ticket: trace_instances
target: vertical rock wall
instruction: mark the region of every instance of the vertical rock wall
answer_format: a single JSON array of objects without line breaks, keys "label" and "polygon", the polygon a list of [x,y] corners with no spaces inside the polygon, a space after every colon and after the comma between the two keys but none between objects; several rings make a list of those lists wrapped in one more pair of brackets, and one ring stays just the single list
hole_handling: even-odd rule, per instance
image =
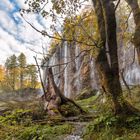
[{"label": "vertical rock wall", "polygon": [[[78,95],[82,90],[87,88],[90,89],[94,89],[98,90],[100,87],[98,76],[98,73],[96,69],[94,60],[90,55],[86,55],[82,52],[81,55],[79,55],[81,51],[79,46],[74,43],[68,44],[70,43],[64,42],[63,43],[57,46],[54,53],[50,56],[44,64],[44,66],[53,66],[53,75],[54,73],[55,82],[60,89],[63,94],[67,97],[72,98]],[[120,70],[124,68],[124,77],[128,85],[136,85],[140,84],[140,67],[138,64],[137,57],[134,54],[134,49],[132,46],[128,48],[120,48],[118,53],[119,53]],[[44,82],[46,85],[47,76],[45,70],[46,72],[46,67],[43,67],[43,76]],[[135,56],[135,60],[134,57],[134,56]]]}]

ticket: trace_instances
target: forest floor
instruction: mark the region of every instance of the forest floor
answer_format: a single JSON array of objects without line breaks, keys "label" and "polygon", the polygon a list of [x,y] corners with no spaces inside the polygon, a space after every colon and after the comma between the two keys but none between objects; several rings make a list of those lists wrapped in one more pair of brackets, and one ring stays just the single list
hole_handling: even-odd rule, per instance
[{"label": "forest floor", "polygon": [[[102,95],[96,95],[86,99],[76,101],[88,114],[81,115],[74,117],[70,117],[66,118],[59,115],[58,116],[50,117],[44,112],[43,107],[40,101],[36,98],[29,100],[25,101],[12,100],[8,100],[0,99],[0,140],[140,140],[140,116],[124,116],[123,118],[119,116],[114,116],[108,108],[107,103]],[[128,95],[128,91],[124,90],[124,95],[135,107],[140,108],[140,87],[131,87],[131,99]]]}]

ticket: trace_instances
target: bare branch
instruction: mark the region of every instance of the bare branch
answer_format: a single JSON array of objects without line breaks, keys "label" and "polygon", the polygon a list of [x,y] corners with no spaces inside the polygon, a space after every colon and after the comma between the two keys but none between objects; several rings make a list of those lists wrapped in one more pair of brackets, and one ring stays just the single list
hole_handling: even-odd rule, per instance
[{"label": "bare branch", "polygon": [[95,46],[99,48],[96,43],[95,45],[94,43],[92,44],[84,43],[86,42],[79,41],[75,39],[73,40],[74,39],[69,39],[56,37],[52,35],[50,35],[45,31],[41,31],[39,30],[35,27],[29,22],[25,19],[23,15],[21,15],[27,24],[28,24],[36,31],[44,36],[46,36],[53,39],[64,41],[73,42],[73,41],[78,43],[81,44],[88,46]]},{"label": "bare branch", "polygon": [[45,98],[47,98],[45,93],[46,93],[43,81],[41,76],[40,67],[38,64],[37,59],[34,55],[34,57],[35,61],[38,68],[38,69],[40,80],[42,87]]},{"label": "bare branch", "polygon": [[118,1],[115,7],[115,11],[116,11],[119,5],[121,0],[118,0]]}]

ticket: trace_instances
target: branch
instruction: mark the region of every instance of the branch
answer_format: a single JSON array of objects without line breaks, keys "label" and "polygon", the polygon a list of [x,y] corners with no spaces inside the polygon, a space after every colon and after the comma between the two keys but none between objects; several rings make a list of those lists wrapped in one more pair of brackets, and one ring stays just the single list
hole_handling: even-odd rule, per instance
[{"label": "branch", "polygon": [[128,91],[130,99],[131,97],[131,91],[124,77],[124,68],[123,68],[120,73],[121,75],[122,80],[124,84]]},{"label": "branch", "polygon": [[118,1],[115,7],[115,11],[116,11],[119,5],[121,0],[118,0]]},{"label": "branch", "polygon": [[45,89],[41,75],[40,68],[37,61],[37,59],[34,55],[34,57],[38,70],[40,79],[43,91],[45,98],[47,98],[45,93],[46,93]]},{"label": "branch", "polygon": [[27,24],[28,24],[36,31],[44,36],[46,36],[53,39],[64,41],[73,42],[73,41],[78,43],[81,44],[89,46],[94,46],[98,47],[97,44],[90,44],[80,41],[79,41],[75,39],[74,40],[72,39],[60,38],[50,35],[45,31],[44,30],[42,31],[39,30],[35,27],[29,22],[25,19],[23,15],[21,15]]}]

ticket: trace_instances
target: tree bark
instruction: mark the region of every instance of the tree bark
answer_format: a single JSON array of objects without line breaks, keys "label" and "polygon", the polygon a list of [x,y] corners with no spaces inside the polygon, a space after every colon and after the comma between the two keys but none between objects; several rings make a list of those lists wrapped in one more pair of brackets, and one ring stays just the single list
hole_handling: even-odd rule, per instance
[{"label": "tree bark", "polygon": [[59,89],[56,85],[54,81],[52,70],[52,68],[48,68],[47,74],[48,78],[47,83],[48,81],[47,86],[47,92],[44,94],[46,94],[46,98],[45,100],[47,101],[47,105],[46,108],[49,114],[52,115],[53,115],[59,112],[59,113],[63,115],[63,113],[61,109],[61,105],[63,105],[69,103],[73,104],[79,111],[80,113],[84,113],[84,112],[81,107],[72,100],[67,98],[61,93]]},{"label": "tree bark", "polygon": [[133,13],[134,21],[136,26],[135,27],[135,31],[133,39],[133,42],[137,52],[138,59],[139,65],[140,63],[140,8],[138,2],[138,0],[126,0],[126,1],[131,8]]},{"label": "tree bark", "polygon": [[[106,96],[107,96],[109,100],[113,105],[113,107],[112,105],[115,114],[132,114],[137,110],[131,106],[126,100],[124,100],[122,93],[122,88],[120,83],[119,74],[118,54],[117,53],[117,45],[116,26],[115,7],[111,0],[93,0],[93,3],[95,8],[95,12],[97,17],[100,39],[102,43],[102,47],[99,49],[99,53],[96,59],[96,65],[99,73],[101,85],[104,87]],[[109,58],[111,60],[108,60],[108,56]]]}]

